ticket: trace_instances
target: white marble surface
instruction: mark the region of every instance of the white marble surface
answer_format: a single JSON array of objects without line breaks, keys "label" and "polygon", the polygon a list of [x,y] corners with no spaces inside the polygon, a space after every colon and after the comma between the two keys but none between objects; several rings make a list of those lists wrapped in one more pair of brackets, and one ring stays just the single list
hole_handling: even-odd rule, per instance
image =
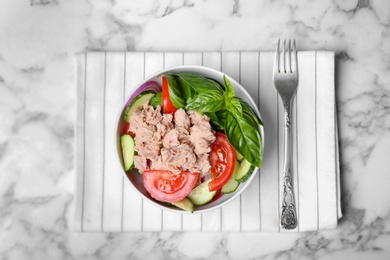
[{"label": "white marble surface", "polygon": [[[115,0],[88,1],[80,0],[1,0],[0,8],[0,259],[279,259],[390,259],[390,83],[390,0],[323,1],[187,0]],[[296,37],[301,50],[325,49],[336,51],[337,97],[340,140],[343,218],[335,230],[294,234],[242,233],[95,233],[87,234],[73,233],[70,229],[73,214],[75,170],[74,164],[75,74],[74,53],[89,50],[176,50],[180,51],[203,50],[273,50],[278,37]]]}]

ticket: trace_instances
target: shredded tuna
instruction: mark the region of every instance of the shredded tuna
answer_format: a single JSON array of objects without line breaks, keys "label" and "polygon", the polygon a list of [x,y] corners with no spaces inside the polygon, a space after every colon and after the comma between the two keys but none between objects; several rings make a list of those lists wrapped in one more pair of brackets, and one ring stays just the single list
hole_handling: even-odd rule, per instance
[{"label": "shredded tuna", "polygon": [[147,161],[145,157],[137,155],[135,155],[134,157],[134,161],[135,167],[140,171],[138,172],[143,172],[147,167]]},{"label": "shredded tuna", "polygon": [[186,110],[180,109],[178,109],[174,114],[175,119],[175,123],[176,127],[181,127],[187,129],[190,127],[190,121],[189,117],[185,111]]},{"label": "shredded tuna", "polygon": [[168,170],[176,174],[178,174],[183,171],[194,169],[195,172],[199,172],[198,167],[195,167],[197,158],[193,152],[191,146],[185,144],[181,144],[178,146],[176,146],[169,149],[167,148],[161,148],[161,155],[157,161],[152,162],[151,169],[157,169]]},{"label": "shredded tuna", "polygon": [[204,154],[211,152],[210,144],[215,141],[215,136],[210,125],[208,117],[199,113],[195,111],[190,111],[188,112],[192,125],[193,125],[190,129],[190,140],[194,145],[194,150],[196,154],[200,157]]},{"label": "shredded tuna", "polygon": [[135,132],[135,149],[137,153],[134,163],[136,168],[141,172],[147,169],[164,170],[168,170],[177,174],[183,171],[200,172],[202,176],[210,174],[211,167],[209,161],[210,144],[216,139],[212,129],[208,117],[195,111],[186,111],[182,109],[178,109],[174,114],[162,114],[160,105],[155,109],[147,103],[145,103],[142,110],[137,110],[130,116],[130,131]]},{"label": "shredded tuna", "polygon": [[163,146],[167,149],[169,149],[180,145],[179,136],[177,131],[175,130],[177,129],[172,129],[164,136],[163,141]]},{"label": "shredded tuna", "polygon": [[155,111],[154,108],[146,103],[143,107],[143,110],[136,110],[131,116],[129,120],[130,126],[130,132],[136,133],[135,140],[135,149],[140,157],[145,157],[141,159],[143,160],[135,161],[136,168],[140,170],[145,168],[143,166],[138,163],[147,159],[156,160],[160,155],[161,136],[156,133],[157,128],[156,124],[162,119],[162,117],[159,106]]}]

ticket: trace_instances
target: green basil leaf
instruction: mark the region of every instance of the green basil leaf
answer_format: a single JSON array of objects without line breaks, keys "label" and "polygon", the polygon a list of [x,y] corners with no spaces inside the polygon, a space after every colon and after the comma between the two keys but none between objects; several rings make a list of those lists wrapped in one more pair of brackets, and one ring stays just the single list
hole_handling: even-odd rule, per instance
[{"label": "green basil leaf", "polygon": [[166,74],[163,76],[165,76],[168,82],[168,86],[170,98],[171,101],[176,108],[184,108],[186,103],[185,100],[186,100],[184,96],[183,98],[183,92],[181,86],[179,85],[178,84],[175,76],[170,74]]},{"label": "green basil leaf", "polygon": [[241,103],[239,99],[235,97],[234,97],[229,100],[226,100],[225,102],[226,109],[230,111],[232,113],[237,116],[242,116],[243,109],[242,108]]},{"label": "green basil leaf", "polygon": [[176,75],[175,76],[175,77],[182,91],[182,93],[184,100],[187,100],[194,97],[197,93],[190,85],[183,82],[181,78]]},{"label": "green basil leaf", "polygon": [[[188,72],[181,72],[174,75],[176,75],[177,76],[179,84],[184,88],[193,90],[191,94],[195,93],[199,93],[211,90],[216,90],[222,93],[223,91],[220,85],[215,81],[204,77],[198,74],[196,74]],[[190,97],[194,97],[192,96],[187,96]]]},{"label": "green basil leaf", "polygon": [[264,124],[260,118],[257,113],[253,108],[251,105],[250,105],[245,101],[240,98],[237,97],[240,101],[243,111],[243,113],[249,114],[253,119],[256,123],[261,125],[264,126]]},{"label": "green basil leaf", "polygon": [[213,128],[213,129],[220,130],[224,130],[224,122],[220,120],[216,113],[217,112],[208,112],[204,114],[206,115],[210,118],[210,122]]},{"label": "green basil leaf", "polygon": [[229,80],[226,76],[225,74],[223,77],[225,88],[225,99],[228,100],[234,97],[235,95],[233,86]]},{"label": "green basil leaf", "polygon": [[218,119],[218,123],[219,121],[222,126],[223,124],[223,129],[226,124],[227,116],[227,115],[229,112],[230,111],[224,109],[216,112],[215,113]]},{"label": "green basil leaf", "polygon": [[262,142],[260,134],[255,127],[252,120],[245,114],[241,117],[235,115],[229,111],[226,112],[225,128],[225,132],[229,141],[236,150],[248,160],[251,164],[255,166],[260,167],[262,162]]},{"label": "green basil leaf", "polygon": [[154,108],[158,106],[158,105],[162,105],[162,92],[157,92],[150,100],[149,102],[151,106],[155,107]]},{"label": "green basil leaf", "polygon": [[196,97],[187,100],[187,104],[185,108],[187,110],[195,110],[199,112],[200,113],[211,112],[215,112],[223,108],[225,104],[224,101],[223,95],[217,90],[207,90],[209,91],[199,93]]},{"label": "green basil leaf", "polygon": [[224,86],[222,85],[217,81],[213,79],[209,78],[206,78],[211,82],[208,84],[214,85],[214,88],[220,90],[218,91],[223,92],[224,90]]}]

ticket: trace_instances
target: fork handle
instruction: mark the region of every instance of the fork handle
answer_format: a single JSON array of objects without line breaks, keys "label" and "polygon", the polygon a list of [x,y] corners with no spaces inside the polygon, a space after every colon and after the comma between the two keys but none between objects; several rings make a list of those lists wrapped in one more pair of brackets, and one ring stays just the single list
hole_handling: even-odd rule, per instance
[{"label": "fork handle", "polygon": [[294,193],[293,184],[293,177],[291,171],[291,145],[290,114],[290,104],[285,104],[285,138],[284,153],[285,151],[284,171],[283,186],[282,199],[280,223],[282,228],[287,229],[294,229],[297,225],[297,218],[296,214]]}]

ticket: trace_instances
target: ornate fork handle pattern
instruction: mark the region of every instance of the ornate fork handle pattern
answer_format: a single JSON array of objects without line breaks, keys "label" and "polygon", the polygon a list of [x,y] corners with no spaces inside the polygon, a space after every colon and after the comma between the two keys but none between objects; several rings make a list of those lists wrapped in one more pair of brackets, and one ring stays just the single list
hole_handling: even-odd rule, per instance
[{"label": "ornate fork handle pattern", "polygon": [[286,102],[285,105],[285,151],[284,172],[283,191],[282,195],[281,216],[280,225],[281,223],[282,228],[289,229],[294,229],[297,225],[297,219],[295,207],[295,202],[293,186],[293,179],[291,171],[291,149],[290,126],[290,103]]},{"label": "ornate fork handle pattern", "polygon": [[295,202],[292,183],[291,172],[289,168],[287,168],[285,173],[283,185],[282,204],[281,213],[281,224],[282,228],[289,229],[294,229],[297,225],[297,221],[295,207]]}]

